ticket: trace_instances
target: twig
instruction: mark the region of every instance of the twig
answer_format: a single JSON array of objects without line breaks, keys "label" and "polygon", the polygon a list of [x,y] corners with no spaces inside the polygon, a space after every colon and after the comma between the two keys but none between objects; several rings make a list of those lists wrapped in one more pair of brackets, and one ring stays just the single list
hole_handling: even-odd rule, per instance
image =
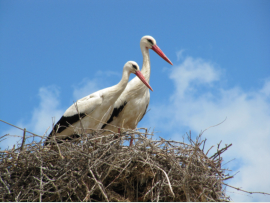
[{"label": "twig", "polygon": [[0,175],[0,180],[1,182],[5,187],[8,192],[9,195],[11,193],[6,183],[2,180],[1,176]]},{"label": "twig", "polygon": [[104,189],[107,189],[118,177],[119,179],[119,177],[122,173],[129,165],[131,162],[131,158],[130,160],[127,165],[126,165],[115,179]]},{"label": "twig", "polygon": [[222,123],[226,121],[227,117],[223,120],[223,121],[215,125],[209,127],[202,131],[200,134],[201,135],[207,130],[213,127],[215,127],[222,124]]},{"label": "twig", "polygon": [[209,158],[211,159],[214,159],[225,151],[230,147],[233,145],[231,144],[229,145],[228,145],[225,147],[219,150],[213,155]]},{"label": "twig", "polygon": [[[158,166],[150,163],[146,162],[147,164],[152,165],[152,166],[157,168],[163,172],[167,180],[169,187],[171,193],[174,198],[175,196],[175,195],[172,189],[170,181],[168,176],[166,172]],[[145,162],[140,161],[140,162],[145,163]]]},{"label": "twig", "polygon": [[237,190],[240,191],[251,194],[255,194],[255,193],[259,194],[270,195],[270,193],[260,192],[252,192],[240,189],[241,188],[234,187],[225,183],[223,184],[225,185],[232,188]]},{"label": "twig", "polygon": [[53,138],[58,150],[60,158],[63,159],[64,159],[64,158],[59,147],[58,143],[55,138],[55,135],[53,135]]},{"label": "twig", "polygon": [[[89,189],[86,183],[82,180],[83,185],[87,188],[87,193],[84,199],[83,198],[83,202],[87,202],[89,199],[91,194]],[[96,184],[95,183],[95,185],[96,185]]]},{"label": "twig", "polygon": [[[0,119],[0,121],[5,123],[9,125],[19,129],[23,131],[24,131],[24,129],[23,129],[19,127],[9,123]],[[29,131],[27,131],[25,130],[25,132],[32,133],[30,134],[40,137],[42,136],[36,134]]]},{"label": "twig", "polygon": [[106,201],[109,202],[108,198],[106,194],[103,190],[101,186],[103,184],[98,181],[97,180],[94,175],[91,169],[90,168],[89,166],[88,169],[94,179],[94,180],[97,184],[100,190],[105,198]]},{"label": "twig", "polygon": [[19,197],[21,193],[21,190],[18,195],[15,197],[15,201],[18,202],[19,202]]},{"label": "twig", "polygon": [[204,144],[202,150],[203,152],[204,150],[205,144],[207,139],[204,140]]},{"label": "twig", "polygon": [[23,147],[25,142],[26,130],[26,128],[24,128],[23,138],[21,146],[21,151],[23,151]]},{"label": "twig", "polygon": [[206,156],[209,152],[214,146],[211,146],[208,150],[206,154]]},{"label": "twig", "polygon": [[40,201],[41,202],[42,202],[43,188],[43,180],[42,182],[43,176],[43,174],[42,167],[43,169],[42,164],[42,159],[40,159],[40,199],[39,197]]},{"label": "twig", "polygon": [[155,188],[161,181],[160,179],[157,183],[156,181],[156,184],[148,190],[148,192],[144,195],[143,200],[144,202],[146,197],[146,196],[155,189]]}]

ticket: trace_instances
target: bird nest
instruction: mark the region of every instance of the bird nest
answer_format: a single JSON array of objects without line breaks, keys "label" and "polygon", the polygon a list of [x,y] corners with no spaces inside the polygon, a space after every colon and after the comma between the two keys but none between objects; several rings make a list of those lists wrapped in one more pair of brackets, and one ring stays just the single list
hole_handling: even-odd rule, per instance
[{"label": "bird nest", "polygon": [[[229,197],[225,193],[224,180],[231,178],[221,166],[222,159],[221,155],[230,145],[218,150],[214,155],[210,156],[204,149],[205,140],[201,140],[201,134],[193,140],[189,133],[184,136],[188,143],[162,139],[156,140],[152,139],[153,134],[141,129],[120,134],[113,134],[102,136],[100,132],[83,135],[75,141],[63,141],[60,145],[55,139],[51,139],[51,145],[44,146],[44,138],[37,142],[36,136],[24,137],[22,143],[12,149],[0,151],[0,201],[195,201],[230,201]],[[134,146],[127,146],[130,136],[134,136]]]}]

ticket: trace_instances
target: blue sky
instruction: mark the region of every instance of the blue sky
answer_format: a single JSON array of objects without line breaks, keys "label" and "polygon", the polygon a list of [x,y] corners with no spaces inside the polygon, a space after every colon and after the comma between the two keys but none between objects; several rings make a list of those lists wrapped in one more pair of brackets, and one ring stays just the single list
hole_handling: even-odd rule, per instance
[{"label": "blue sky", "polygon": [[[151,64],[151,75],[150,84],[154,90],[151,94],[149,111],[138,127],[154,128],[158,135],[168,139],[181,140],[184,133],[190,130],[194,136],[201,131],[228,118],[222,125],[207,130],[203,135],[207,139],[208,147],[215,145],[221,140],[223,145],[233,143],[233,147],[224,154],[225,163],[234,158],[236,159],[225,166],[233,169],[232,174],[240,171],[235,178],[227,183],[246,190],[270,192],[270,151],[269,147],[270,135],[270,21],[270,1],[249,1],[192,1],[64,1],[58,0],[36,1],[28,0],[24,1],[0,0],[0,118],[1,119],[42,135],[51,124],[53,116],[57,120],[73,102],[95,91],[115,84],[120,80],[124,64],[130,60],[136,61],[141,69],[142,59],[139,43],[142,36],[151,34],[156,40],[158,45],[175,65],[171,66],[150,50]],[[262,195],[248,195],[228,188],[228,193],[234,201],[270,201],[270,197]],[[23,133],[0,122],[0,135],[7,133],[20,135]],[[2,143],[1,148],[14,143],[15,138]]]}]

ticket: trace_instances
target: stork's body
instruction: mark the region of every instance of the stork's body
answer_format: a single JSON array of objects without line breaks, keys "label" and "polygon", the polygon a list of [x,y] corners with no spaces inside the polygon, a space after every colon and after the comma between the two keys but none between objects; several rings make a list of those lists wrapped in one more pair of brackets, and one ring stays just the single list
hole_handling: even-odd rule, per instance
[{"label": "stork's body", "polygon": [[[138,78],[133,78],[128,84],[124,91],[115,103],[113,112],[107,123],[102,126],[103,129],[111,130],[117,133],[119,128],[125,131],[127,129],[136,129],[138,122],[142,119],[146,112],[150,99],[150,94],[148,90],[142,83]],[[149,49],[153,49],[157,53],[165,60],[169,63],[172,64],[168,58],[165,55],[158,47],[154,38],[150,36],[145,36],[141,39],[140,46],[143,57],[143,64],[141,72],[148,83],[150,79],[150,62]]]},{"label": "stork's body", "polygon": [[79,100],[74,104],[69,107],[61,118],[54,127],[52,131],[49,136],[50,137],[52,136],[54,131],[56,134],[56,136],[60,136],[64,139],[66,137],[76,135],[76,130],[83,128],[88,132],[92,130],[96,130],[100,129],[105,122],[109,119],[113,111],[115,101],[119,97],[126,87],[131,73],[135,73],[146,86],[152,90],[149,84],[148,84],[139,70],[139,67],[137,63],[132,61],[130,61],[125,64],[121,81],[118,84],[108,88],[106,88],[91,94]]}]

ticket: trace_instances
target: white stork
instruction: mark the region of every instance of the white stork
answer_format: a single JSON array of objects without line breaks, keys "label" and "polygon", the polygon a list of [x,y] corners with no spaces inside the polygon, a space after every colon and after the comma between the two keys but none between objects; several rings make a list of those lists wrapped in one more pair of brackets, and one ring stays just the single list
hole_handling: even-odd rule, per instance
[{"label": "white stork", "polygon": [[[89,95],[79,100],[74,104],[69,107],[64,114],[56,124],[54,128],[47,138],[48,140],[55,132],[58,138],[65,139],[71,139],[78,136],[74,130],[74,128],[80,129],[83,126],[84,129],[88,129],[97,130],[101,128],[104,123],[108,120],[113,110],[114,104],[126,87],[129,79],[130,74],[133,73],[138,76],[139,80],[141,80],[147,87],[153,91],[152,89],[140,71],[137,63],[133,61],[128,61],[124,66],[123,71],[122,78],[120,82],[114,86],[103,89]],[[50,142],[46,141],[44,145],[46,145]]]},{"label": "white stork", "polygon": [[[138,78],[133,78],[128,84],[125,90],[117,100],[114,105],[112,116],[107,120],[107,124],[102,125],[102,129],[107,129],[116,132],[120,132],[119,128],[122,129],[132,129],[132,130],[136,128],[138,123],[144,116],[146,112],[150,99],[150,94],[148,90],[141,82]],[[140,45],[143,57],[143,64],[141,72],[148,83],[150,79],[150,62],[149,49],[151,49],[157,53],[161,57],[166,61],[172,65],[174,65],[171,62],[156,44],[156,40],[150,36],[145,36],[141,38]],[[130,144],[132,146],[132,138]],[[106,134],[106,132],[103,133]]]}]

